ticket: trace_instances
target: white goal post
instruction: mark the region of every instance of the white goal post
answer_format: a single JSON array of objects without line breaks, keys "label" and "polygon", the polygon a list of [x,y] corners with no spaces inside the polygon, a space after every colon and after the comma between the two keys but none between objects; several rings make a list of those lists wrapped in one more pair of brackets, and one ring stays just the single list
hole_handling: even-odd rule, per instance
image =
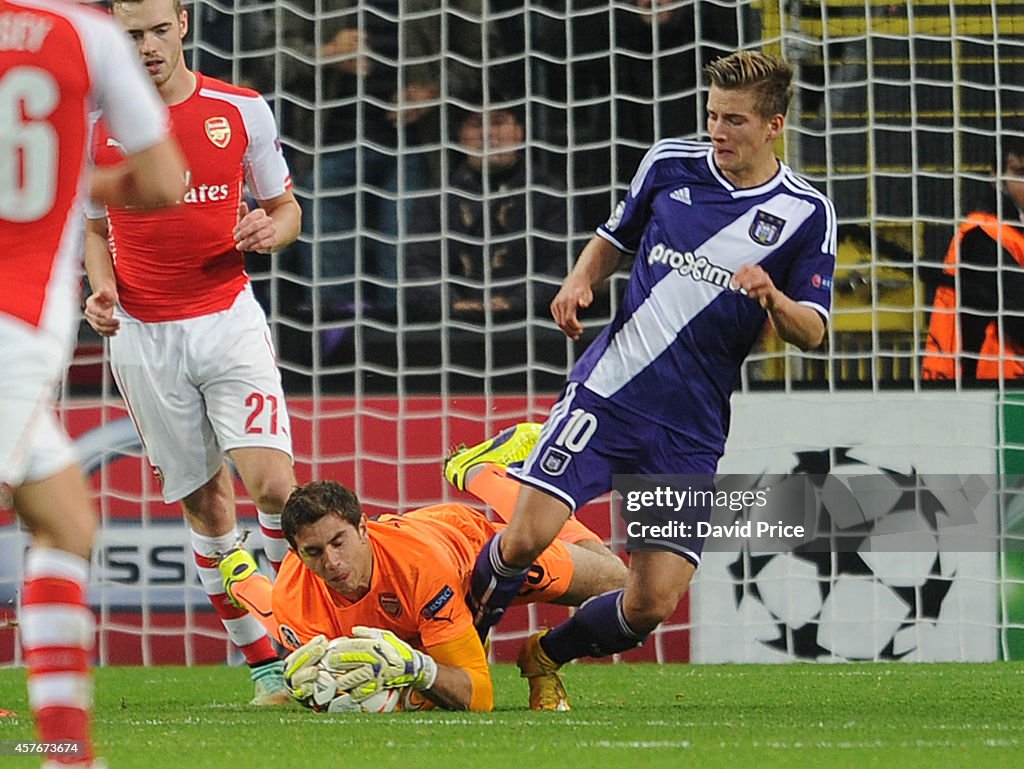
[{"label": "white goal post", "polygon": [[[584,242],[617,202],[643,152],[657,137],[702,135],[702,64],[723,51],[752,47],[785,55],[796,67],[795,96],[780,151],[790,165],[835,199],[841,226],[833,318],[824,349],[803,355],[767,335],[744,367],[736,412],[730,473],[782,467],[801,452],[816,452],[837,467],[850,455],[879,472],[1020,473],[1024,400],[1007,381],[979,391],[957,382],[934,392],[919,377],[930,300],[950,237],[975,196],[990,190],[1004,118],[1024,115],[1024,6],[1010,0],[819,0],[571,0],[194,0],[188,46],[195,69],[259,89],[273,106],[306,220],[299,248],[251,261],[250,273],[269,314],[291,404],[300,482],[329,476],[354,487],[371,511],[399,510],[460,496],[442,483],[439,464],[450,444],[474,442],[515,421],[543,417],[581,348],[564,340],[543,307]],[[886,575],[859,573],[872,587],[847,610],[867,635],[850,643],[835,607],[842,566],[811,573],[805,563],[720,562],[698,581],[694,596],[636,657],[662,661],[821,658],[981,659],[1024,655],[1024,565],[1011,546],[1024,532],[1013,498],[991,510],[991,548],[956,566],[931,564],[918,586],[946,581],[938,604],[879,593]],[[65,420],[90,463],[104,520],[91,599],[100,612],[100,661],[156,663],[220,661],[231,653],[197,583],[178,513],[160,503],[107,371],[100,342],[84,330],[62,403]],[[505,108],[522,121],[527,172],[518,190],[495,174],[468,196],[455,185],[460,120],[475,110]],[[388,97],[368,79],[351,76],[353,55],[399,84],[399,112],[411,127],[385,136]],[[24,534],[2,519],[0,549],[12,556],[0,570],[0,596],[14,606]],[[382,29],[396,19],[402,33],[381,52],[368,34],[358,55],[324,47],[338,29]],[[529,627],[565,616],[531,610],[510,617],[495,636],[497,657],[507,660]],[[624,526],[605,500],[582,512],[583,520],[621,548]],[[432,203],[472,217],[493,208],[467,231],[443,215],[424,227],[415,207]],[[590,340],[617,306],[618,277],[585,319]],[[522,231],[505,230],[499,204],[520,194]],[[458,272],[459,249],[490,256],[476,277]],[[0,629],[0,662],[21,660],[13,634]],[[502,272],[494,253],[522,251],[520,275]],[[521,287],[521,311],[507,313],[491,300]],[[456,298],[475,291],[486,308],[471,314],[456,309]],[[373,162],[392,163],[393,183],[374,170]],[[431,86],[422,105],[413,86],[426,78]],[[424,253],[434,256],[435,273],[421,271]],[[561,231],[548,214],[563,205]],[[437,310],[417,310],[424,292]],[[241,503],[242,519],[254,520],[252,505]],[[773,430],[758,431],[766,412]]]}]

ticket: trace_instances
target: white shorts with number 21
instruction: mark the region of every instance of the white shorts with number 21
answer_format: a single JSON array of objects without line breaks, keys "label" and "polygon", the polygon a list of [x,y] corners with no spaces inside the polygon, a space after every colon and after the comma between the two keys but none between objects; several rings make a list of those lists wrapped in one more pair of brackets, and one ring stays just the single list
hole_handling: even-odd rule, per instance
[{"label": "white shorts with number 21", "polygon": [[277,449],[292,457],[291,429],[276,358],[264,312],[252,294],[251,287],[246,287],[226,311],[177,321],[144,323],[120,311],[121,329],[109,342],[113,374],[141,436],[149,459],[161,479],[165,503],[181,500],[207,482],[218,470],[226,452],[239,448],[262,447]]}]

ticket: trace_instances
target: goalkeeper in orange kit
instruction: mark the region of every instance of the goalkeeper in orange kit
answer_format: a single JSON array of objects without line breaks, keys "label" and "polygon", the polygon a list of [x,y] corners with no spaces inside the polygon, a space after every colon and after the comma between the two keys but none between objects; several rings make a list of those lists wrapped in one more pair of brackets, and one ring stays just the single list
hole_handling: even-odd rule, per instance
[{"label": "goalkeeper in orange kit", "polygon": [[[470,507],[452,502],[368,521],[355,494],[340,484],[322,480],[297,488],[282,514],[282,529],[291,547],[273,584],[257,571],[251,556],[243,550],[232,551],[220,561],[228,595],[265,625],[272,636],[293,651],[286,676],[291,675],[294,689],[301,693],[303,673],[328,653],[327,638],[347,637],[333,642],[330,650],[348,653],[347,660],[367,660],[366,666],[350,665],[346,681],[388,688],[409,685],[434,705],[451,709],[491,710],[494,695],[485,651],[466,601],[469,576],[482,544],[504,527]],[[574,606],[595,595],[623,587],[627,571],[623,562],[604,546],[599,537],[573,518],[569,520],[558,538],[538,558],[516,603],[546,602]],[[505,476],[505,465],[524,459],[536,441],[539,425],[522,424],[446,462],[446,475],[456,486],[472,492],[505,518],[514,506],[520,485]],[[545,697],[560,709],[569,709],[564,690],[556,672],[553,676],[529,676],[532,708]]]}]

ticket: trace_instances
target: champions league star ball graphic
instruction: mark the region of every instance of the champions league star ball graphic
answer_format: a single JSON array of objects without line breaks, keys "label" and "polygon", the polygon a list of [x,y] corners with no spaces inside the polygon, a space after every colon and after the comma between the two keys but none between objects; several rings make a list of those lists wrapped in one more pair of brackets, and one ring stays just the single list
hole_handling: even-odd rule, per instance
[{"label": "champions league star ball graphic", "polygon": [[[786,655],[808,660],[821,659],[871,660],[913,658],[923,633],[938,632],[940,613],[956,575],[956,553],[939,552],[940,526],[949,521],[943,499],[950,500],[948,486],[918,474],[914,468],[899,469],[869,465],[852,457],[850,447],[799,453],[792,475],[805,474],[812,486],[817,524],[815,537],[786,552],[758,553],[756,544],[747,541],[728,569],[736,581],[734,591],[737,609],[749,617],[767,620],[757,642]],[[856,490],[857,505],[851,505],[851,490]]]}]

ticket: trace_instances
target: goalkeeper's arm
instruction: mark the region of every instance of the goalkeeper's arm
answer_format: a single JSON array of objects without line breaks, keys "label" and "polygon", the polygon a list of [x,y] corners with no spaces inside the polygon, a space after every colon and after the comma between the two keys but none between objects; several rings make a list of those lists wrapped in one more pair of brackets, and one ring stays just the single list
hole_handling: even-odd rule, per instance
[{"label": "goalkeeper's arm", "polygon": [[438,676],[430,690],[424,692],[425,696],[443,708],[455,710],[491,711],[493,707],[493,686],[485,653],[475,629],[471,628],[462,635],[451,641],[428,648],[428,652],[438,665]]}]

